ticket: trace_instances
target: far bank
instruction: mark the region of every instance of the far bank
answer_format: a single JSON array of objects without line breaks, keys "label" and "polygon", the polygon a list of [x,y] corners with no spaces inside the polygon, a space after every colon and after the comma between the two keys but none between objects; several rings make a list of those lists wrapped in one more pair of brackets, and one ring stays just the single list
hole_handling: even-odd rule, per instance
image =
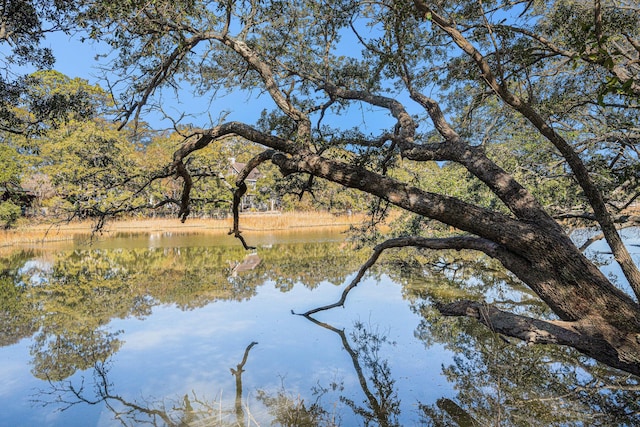
[{"label": "far bank", "polygon": [[[240,217],[240,229],[244,231],[276,231],[321,228],[331,228],[337,231],[346,230],[353,226],[358,226],[369,218],[366,214],[336,215],[328,212],[316,211],[299,212],[244,213]],[[232,218],[220,219],[206,219],[198,218],[188,219],[183,223],[177,218],[125,218],[107,222],[97,233],[102,234],[121,232],[165,232],[188,233],[226,233],[232,228]],[[0,232],[0,247],[23,244],[61,241],[73,239],[75,235],[96,233],[96,222],[89,220],[82,221],[62,221],[43,223],[26,222],[18,225],[14,228]]]}]

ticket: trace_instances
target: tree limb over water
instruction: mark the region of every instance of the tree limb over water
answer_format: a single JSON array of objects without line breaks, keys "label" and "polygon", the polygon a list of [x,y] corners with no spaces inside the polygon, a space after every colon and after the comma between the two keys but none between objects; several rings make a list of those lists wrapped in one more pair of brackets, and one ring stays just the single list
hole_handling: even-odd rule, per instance
[{"label": "tree limb over water", "polygon": [[[608,325],[597,324],[602,321],[598,318],[588,319],[573,322],[555,321],[545,321],[502,311],[490,305],[474,301],[462,300],[453,303],[445,304],[436,304],[436,308],[445,316],[466,317],[472,318],[484,324],[494,332],[519,339],[529,344],[554,344],[570,346],[593,358],[605,362],[618,359],[618,368],[638,375],[636,356],[624,353],[625,343],[616,343],[617,347],[612,347],[611,336],[594,337],[595,330],[600,332],[608,330]],[[633,340],[637,341],[640,336],[628,338],[632,343],[626,348],[627,352],[634,345]]]},{"label": "tree limb over water", "polygon": [[366,273],[370,268],[374,266],[381,254],[387,249],[407,247],[413,247],[427,249],[453,249],[457,250],[470,249],[481,250],[489,255],[495,252],[495,246],[491,241],[465,236],[460,237],[442,238],[438,239],[418,237],[406,237],[390,239],[376,246],[370,258],[362,266],[350,284],[344,289],[340,299],[335,303],[313,309],[303,313],[297,313],[303,316],[308,317],[318,312],[327,310],[338,307],[344,307],[348,293],[359,284]]}]

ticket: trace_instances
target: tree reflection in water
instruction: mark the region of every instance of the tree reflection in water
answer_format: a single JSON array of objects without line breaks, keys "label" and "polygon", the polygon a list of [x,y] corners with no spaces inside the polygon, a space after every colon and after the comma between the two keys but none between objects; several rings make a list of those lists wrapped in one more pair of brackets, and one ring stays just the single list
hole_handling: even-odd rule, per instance
[{"label": "tree reflection in water", "polygon": [[89,390],[83,378],[79,385],[69,381],[49,382],[50,387],[38,393],[37,402],[46,405],[56,405],[58,409],[64,411],[75,405],[93,405],[104,404],[107,409],[112,412],[114,420],[118,420],[124,426],[148,425],[173,427],[220,426],[238,427],[242,426],[259,425],[249,417],[247,421],[242,400],[242,374],[251,349],[258,343],[252,342],[246,348],[241,362],[234,368],[230,368],[231,374],[235,377],[236,393],[234,409],[222,408],[219,402],[199,398],[194,390],[191,395],[185,394],[181,400],[152,402],[147,399],[140,401],[129,401],[115,391],[116,387],[108,378],[110,364],[106,362],[97,362],[93,369],[92,386]]},{"label": "tree reflection in water", "polygon": [[[37,402],[46,405],[54,405],[60,410],[64,411],[75,405],[93,405],[104,404],[112,413],[114,419],[126,426],[145,424],[156,426],[259,426],[261,422],[255,418],[250,407],[243,402],[243,385],[242,378],[250,351],[258,342],[252,342],[246,347],[241,362],[229,370],[235,379],[235,399],[233,408],[222,408],[222,402],[208,401],[199,397],[194,390],[190,397],[187,393],[181,400],[153,402],[148,399],[137,401],[127,400],[115,391],[117,387],[108,378],[110,362],[98,362],[94,365],[92,384],[87,385],[84,378],[77,384],[69,380],[48,382],[50,387],[38,393]],[[361,323],[357,322],[350,335],[353,346],[343,330],[306,316],[311,322],[338,335],[344,348],[349,355],[360,386],[365,397],[362,405],[342,394],[339,399],[357,415],[365,426],[399,427],[400,402],[388,361],[381,357],[380,350],[383,345],[395,345],[382,334],[369,330]],[[311,393],[317,396],[313,403],[307,405],[302,398],[294,397],[283,388],[273,393],[258,389],[257,400],[263,404],[271,417],[270,425],[288,427],[336,427],[341,425],[341,414],[332,409],[323,408],[322,396],[330,390],[342,390],[341,386],[334,382],[327,388],[320,386]]]},{"label": "tree reflection in water", "polygon": [[[433,307],[435,302],[447,299],[447,295],[489,301],[496,307],[526,314],[534,312],[539,316],[551,316],[550,311],[537,300],[531,298],[515,279],[507,275],[495,261],[463,252],[450,252],[435,254],[418,253],[412,258],[400,254],[387,265],[387,271],[394,280],[403,284],[404,295],[423,319],[415,332],[426,344],[441,343],[456,354],[453,365],[443,367],[443,372],[458,392],[454,399],[442,398],[433,404],[420,404],[424,424],[431,426],[550,426],[555,425],[572,426],[595,425],[617,426],[640,425],[640,379],[599,364],[569,348],[557,346],[530,345],[511,339],[507,339],[476,322],[457,318],[443,318]],[[419,276],[407,274],[406,259],[416,261]]]},{"label": "tree reflection in water", "polygon": [[[339,398],[361,418],[365,426],[374,425],[385,427],[399,426],[398,419],[400,412],[400,403],[394,380],[387,360],[380,357],[380,350],[383,344],[395,345],[388,341],[386,336],[376,332],[367,330],[362,322],[357,322],[351,335],[355,348],[351,345],[344,331],[328,324],[321,322],[310,316],[304,316],[313,323],[335,333],[340,337],[343,347],[349,354],[361,388],[366,398],[364,407],[359,405],[353,400],[343,395]],[[369,381],[373,387],[373,391],[369,385]],[[365,372],[369,372],[368,378]]]},{"label": "tree reflection in water", "polygon": [[[640,384],[637,378],[599,364],[569,348],[557,346],[528,345],[502,336],[476,322],[464,318],[444,319],[433,305],[463,297],[485,301],[492,298],[492,305],[526,313],[535,311],[537,316],[552,315],[537,299],[530,299],[526,290],[492,259],[463,252],[427,252],[402,250],[385,263],[383,271],[403,286],[405,296],[423,319],[415,333],[427,344],[442,343],[456,354],[453,365],[444,367],[442,371],[459,392],[455,400],[443,396],[433,404],[419,403],[423,424],[433,426],[480,426],[618,425],[640,425]],[[346,287],[339,301],[307,311],[303,315],[318,324],[310,315],[344,305],[347,297],[379,256],[379,252],[372,255]],[[383,426],[388,421],[385,417],[376,424]],[[369,398],[372,408],[376,408],[374,399]]]},{"label": "tree reflection in water", "polygon": [[[461,352],[454,364],[443,369],[458,391],[455,397],[442,397],[431,403],[416,402],[420,415],[419,425],[443,427],[510,426],[529,426],[636,425],[638,421],[637,400],[639,387],[636,379],[621,375],[583,359],[572,365],[574,355],[560,349],[553,351],[514,345],[487,331],[475,331],[473,336],[468,327],[477,328],[477,323],[469,322],[465,325],[444,325],[449,321],[431,325],[434,333],[449,335],[448,344],[459,346]],[[311,390],[308,396],[316,396],[309,402],[283,388],[274,392],[258,389],[257,400],[264,405],[273,426],[330,427],[340,426],[346,414],[337,410],[334,402],[324,402],[323,398],[332,391],[340,393],[339,400],[357,416],[362,426],[400,426],[400,394],[388,362],[380,353],[382,345],[394,345],[384,335],[366,328],[362,323],[356,323],[351,333],[307,316],[313,323],[336,334],[349,356],[364,398],[361,404],[345,394],[342,385],[334,381]],[[103,402],[124,425],[136,425],[143,422],[159,426],[221,426],[266,425],[261,409],[244,402],[242,377],[250,350],[256,343],[251,343],[245,350],[242,361],[230,371],[235,377],[236,391],[234,405],[223,409],[222,402],[202,400],[195,391],[175,401],[150,402],[148,398],[142,402],[127,401],[111,391],[116,387],[107,380],[107,364],[96,363],[93,388],[97,395],[88,398],[86,394],[89,389],[85,384],[75,385],[68,381],[51,383],[51,389],[41,395],[50,397],[50,403],[67,406],[82,403],[95,404]],[[449,337],[453,331],[465,343],[457,344]]]},{"label": "tree reflection in water", "polygon": [[[399,426],[407,417],[400,413],[401,390],[380,347],[394,344],[381,334],[357,323],[350,333],[307,316],[312,323],[338,335],[348,354],[364,398],[361,402],[345,390],[337,380],[308,391],[293,393],[284,388],[272,392],[260,388],[252,406],[243,396],[242,373],[251,368],[253,343],[247,346],[240,363],[233,367],[236,391],[234,405],[221,409],[219,401],[203,398],[198,390],[173,401],[125,400],[109,380],[110,359],[121,347],[119,331],[111,331],[107,326],[114,319],[132,317],[145,318],[156,305],[172,304],[184,311],[206,306],[216,301],[247,301],[257,294],[257,288],[269,280],[284,293],[299,283],[313,289],[323,282],[343,284],[365,260],[365,254],[344,253],[335,243],[309,243],[277,247],[259,252],[263,262],[253,270],[230,278],[233,265],[246,255],[241,249],[212,247],[100,250],[77,250],[50,256],[48,262],[38,263],[35,252],[22,252],[1,260],[0,283],[0,345],[7,346],[31,336],[32,373],[37,377],[48,380],[51,386],[38,399],[62,408],[82,404],[105,404],[125,426],[146,422],[156,425],[260,425],[254,405],[263,405],[276,426],[340,426],[349,412],[357,415],[362,426]],[[622,375],[564,347],[530,346],[504,338],[474,321],[444,318],[432,307],[435,302],[474,298],[507,310],[551,316],[544,305],[532,297],[494,261],[465,252],[426,252],[402,250],[384,255],[366,276],[370,279],[390,280],[402,286],[404,298],[421,319],[414,335],[428,347],[439,343],[456,354],[454,361],[441,369],[456,391],[428,401],[414,402],[420,424],[430,426],[523,426],[640,425],[640,384],[634,376]],[[94,371],[93,381],[71,383],[70,374],[90,368]],[[339,395],[337,399],[329,399],[333,392]]]},{"label": "tree reflection in water", "polygon": [[0,283],[0,345],[10,345],[31,336],[32,373],[39,379],[63,380],[79,370],[89,369],[96,362],[105,360],[120,349],[119,331],[109,331],[107,325],[114,319],[143,318],[149,315],[154,307],[170,303],[185,311],[200,308],[217,301],[246,301],[255,296],[259,287],[269,280],[285,293],[296,283],[302,283],[309,288],[314,288],[324,281],[340,285],[359,262],[359,256],[346,257],[335,242],[280,244],[261,252],[262,264],[254,270],[233,276],[233,267],[247,255],[242,248],[218,246],[177,248],[83,249],[47,255],[46,262],[31,261],[39,255],[32,251],[19,252],[8,258],[1,258]]},{"label": "tree reflection in water", "polygon": [[[433,334],[436,340],[444,340],[448,347],[457,353],[453,365],[443,367],[443,372],[458,391],[454,402],[444,399],[437,400],[436,405],[430,404],[420,406],[428,426],[449,426],[451,419],[465,418],[461,425],[547,426],[556,425],[571,426],[594,425],[619,426],[637,425],[640,421],[638,399],[640,389],[637,378],[621,374],[609,368],[599,365],[569,349],[558,347],[531,346],[506,340],[489,330],[480,328],[468,321],[446,321],[440,322],[425,322],[417,329],[420,334]],[[459,339],[451,339],[452,332]]]}]

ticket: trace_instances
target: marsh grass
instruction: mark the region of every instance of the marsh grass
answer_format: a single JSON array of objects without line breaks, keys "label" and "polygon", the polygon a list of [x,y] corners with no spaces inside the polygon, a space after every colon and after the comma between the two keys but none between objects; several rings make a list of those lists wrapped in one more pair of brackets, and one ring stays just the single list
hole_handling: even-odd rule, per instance
[{"label": "marsh grass", "polygon": [[[368,216],[364,214],[342,215],[335,215],[328,212],[311,212],[255,213],[240,214],[240,229],[250,231],[272,231],[323,228],[329,228],[337,230],[347,230],[350,226],[360,224],[367,220]],[[0,231],[0,248],[21,245],[39,244],[53,242],[69,241],[95,233],[95,221],[80,221],[49,223],[23,223],[12,229]],[[232,228],[232,218],[220,219],[201,219],[197,218],[189,219],[183,223],[177,218],[127,218],[109,222],[97,233],[103,235],[118,232],[143,232],[204,233],[225,233]]]}]

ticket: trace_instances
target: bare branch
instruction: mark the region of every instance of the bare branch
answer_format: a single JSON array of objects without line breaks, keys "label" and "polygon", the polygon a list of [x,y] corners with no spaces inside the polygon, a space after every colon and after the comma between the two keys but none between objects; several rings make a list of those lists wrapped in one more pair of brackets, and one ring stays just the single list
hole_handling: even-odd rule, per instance
[{"label": "bare branch", "polygon": [[306,114],[295,107],[280,89],[276,80],[272,69],[267,63],[261,60],[257,52],[253,51],[247,44],[240,40],[235,39],[226,35],[219,40],[231,48],[243,58],[253,69],[259,73],[269,94],[279,108],[288,116],[298,123],[298,136],[303,140],[310,141],[311,133],[311,123],[309,118]]},{"label": "bare branch", "polygon": [[407,112],[403,105],[395,99],[378,95],[374,95],[368,92],[364,91],[349,90],[344,88],[340,88],[329,82],[324,82],[323,89],[333,97],[351,100],[359,100],[383,108],[388,109],[392,116],[398,121],[399,129],[399,143],[405,142],[413,142],[417,125],[411,116]]},{"label": "bare branch", "polygon": [[178,45],[174,50],[162,63],[147,85],[140,99],[133,104],[129,109],[124,112],[119,129],[122,129],[127,123],[132,114],[135,112],[134,123],[138,122],[142,109],[147,103],[149,98],[154,92],[171,74],[172,69],[175,69],[186,55],[199,43],[204,39],[199,36],[187,39]]},{"label": "bare branch", "polygon": [[393,248],[412,247],[427,249],[450,249],[459,250],[468,249],[481,251],[491,256],[497,256],[498,251],[496,244],[487,240],[473,237],[464,236],[460,237],[442,238],[405,237],[390,239],[374,247],[373,253],[367,261],[362,265],[357,274],[348,286],[344,289],[340,299],[335,303],[313,309],[301,314],[306,317],[316,313],[338,307],[343,307],[349,292],[358,285],[368,270],[376,263],[380,256],[385,250]]}]

